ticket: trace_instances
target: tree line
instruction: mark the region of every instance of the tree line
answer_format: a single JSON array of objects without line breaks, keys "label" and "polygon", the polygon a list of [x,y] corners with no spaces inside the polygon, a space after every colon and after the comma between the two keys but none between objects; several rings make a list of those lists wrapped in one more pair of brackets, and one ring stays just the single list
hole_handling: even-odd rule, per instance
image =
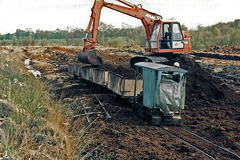
[{"label": "tree line", "polygon": [[200,25],[198,26],[196,30],[190,30],[191,40],[193,50],[194,49],[205,49],[209,47],[210,45],[215,44],[220,46],[227,45],[240,45],[240,19],[238,19],[233,22],[224,23],[222,22],[216,24],[211,26],[204,27]]},{"label": "tree line", "polygon": [[[15,33],[9,34],[11,33],[0,35],[0,45],[21,45],[25,46],[32,45],[43,45],[41,46],[50,45],[74,45],[76,46],[83,45],[83,40],[86,34],[84,29],[78,28],[68,27],[64,30],[57,29],[53,31],[39,30],[34,31],[30,28],[25,30],[17,29]],[[240,19],[238,19],[233,22],[223,23],[221,22],[211,26],[204,27],[200,25],[195,30],[191,29],[190,31],[192,47],[194,49],[204,49],[208,47],[213,44],[220,45],[240,45]],[[133,27],[127,24],[123,24],[123,28],[114,28],[114,26],[100,22],[98,36],[98,44],[116,47],[120,47],[126,45],[137,44],[143,47],[147,46],[146,39],[146,35],[145,30],[143,26],[137,27]],[[187,30],[186,26],[182,24],[182,30]],[[91,36],[91,34],[88,35]]]},{"label": "tree line", "polygon": [[81,41],[81,37],[85,36],[85,32],[83,29],[73,28],[68,28],[65,30],[55,29],[57,30],[52,31],[40,30],[36,30],[35,32],[30,28],[29,28],[25,30],[17,29],[15,33],[10,34],[10,33],[2,35],[0,33],[0,44],[3,45],[11,45],[9,44],[16,45],[21,45],[25,46],[32,45],[46,45],[50,44],[69,45],[80,45]]},{"label": "tree line", "polygon": [[[77,46],[79,45],[83,45],[85,34],[86,36],[85,30],[78,28],[69,27],[65,30],[57,29],[53,31],[36,30],[35,32],[29,28],[25,30],[17,29],[15,33],[10,34],[10,33],[2,35],[0,33],[0,45],[21,45],[25,46],[32,45],[73,45]],[[130,44],[135,43],[145,47],[146,43],[146,38],[145,31],[143,27],[137,27],[133,28],[127,24],[122,25],[125,27],[121,28],[116,28],[112,25],[110,25],[100,22],[98,34],[98,44],[103,45],[107,45],[115,47],[119,47]],[[91,34],[88,35],[91,36]]]}]

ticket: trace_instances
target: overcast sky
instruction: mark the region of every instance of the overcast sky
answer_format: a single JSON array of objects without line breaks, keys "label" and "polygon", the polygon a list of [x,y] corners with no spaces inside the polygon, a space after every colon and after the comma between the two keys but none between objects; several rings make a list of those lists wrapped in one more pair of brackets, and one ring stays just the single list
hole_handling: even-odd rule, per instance
[{"label": "overcast sky", "polygon": [[[64,29],[68,26],[86,29],[90,18],[91,10],[94,0],[0,0],[0,34],[12,33],[16,31],[16,29],[22,29],[31,28],[35,31],[37,29],[47,30]],[[173,18],[173,17],[181,23],[186,25],[189,29],[194,28],[200,24],[204,26],[215,24],[219,22],[226,22],[233,21],[236,19],[240,19],[240,0],[127,0],[134,4],[142,4],[143,8],[162,15],[165,20]],[[127,23],[134,27],[142,25],[141,24],[140,20],[130,17],[107,8],[103,8],[101,16],[101,20],[105,23],[114,25],[116,27],[122,27],[122,22]],[[119,4],[119,2],[112,0],[104,0],[108,2]]]}]

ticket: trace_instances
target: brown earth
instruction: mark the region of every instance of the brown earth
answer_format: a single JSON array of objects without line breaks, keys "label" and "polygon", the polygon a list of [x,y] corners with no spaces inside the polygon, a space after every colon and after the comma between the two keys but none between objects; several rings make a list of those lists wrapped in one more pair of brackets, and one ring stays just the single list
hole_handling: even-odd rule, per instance
[{"label": "brown earth", "polygon": [[240,116],[240,96],[235,91],[231,89],[221,80],[212,76],[212,75],[201,68],[199,64],[196,63],[192,60],[185,56],[183,57],[179,57],[174,60],[179,62],[181,67],[188,70],[187,84],[186,91],[186,107],[182,115],[184,124],[183,126],[192,130],[201,135],[210,139],[220,145],[233,149],[237,149],[235,153],[239,153],[240,141],[239,142],[240,132],[239,128]]},{"label": "brown earth", "polygon": [[229,55],[229,54],[232,55],[240,55],[240,46],[235,46],[237,45],[232,46],[226,45],[227,46],[222,46],[213,45],[209,46],[206,50],[203,51],[206,52],[211,52],[224,54]]},{"label": "brown earth", "polygon": [[[89,148],[91,150],[97,147],[94,151],[94,155],[87,157],[92,158],[95,156],[104,157],[110,157],[114,159],[204,159],[208,159],[202,154],[160,131],[157,126],[152,126],[135,115],[130,111],[129,105],[115,100],[115,95],[107,90],[95,85],[87,84],[80,81],[77,85],[63,89],[65,85],[73,81],[67,78],[60,81],[59,78],[53,81],[48,79],[49,87],[54,91],[58,86],[58,90],[54,92],[55,96],[65,98],[88,97],[88,96],[97,95],[113,119],[107,120],[103,118],[99,118],[95,123],[101,126],[95,136]],[[186,97],[186,107],[182,113],[183,123],[184,127],[214,142],[227,148],[236,153],[240,153],[240,132],[239,128],[240,116],[240,96],[219,79],[215,78],[207,72],[189,56],[180,56],[168,62],[171,66],[177,60],[183,69],[188,70]],[[76,58],[74,55],[78,49],[56,48],[51,47],[46,49],[43,53],[36,55],[31,55],[32,59],[37,60],[35,66],[40,67],[36,64],[41,61],[60,66],[72,62],[76,62]],[[102,57],[105,64],[103,68],[109,70],[120,71],[120,74],[129,72],[133,72],[128,65],[130,56],[126,55],[122,56],[121,53],[115,55],[113,50],[109,53],[106,51]],[[59,70],[49,72],[42,66],[43,75],[54,74]],[[218,159],[230,159],[227,155],[224,157],[215,157]],[[105,155],[99,155],[104,151]],[[55,69],[54,65],[50,68]],[[119,52],[117,49],[115,52]]]},{"label": "brown earth", "polygon": [[119,55],[103,54],[103,53],[99,55],[103,60],[103,65],[99,67],[107,71],[111,71],[123,76],[126,78],[131,78],[135,77],[135,72],[134,70],[130,68],[130,62],[131,56],[127,55]]}]

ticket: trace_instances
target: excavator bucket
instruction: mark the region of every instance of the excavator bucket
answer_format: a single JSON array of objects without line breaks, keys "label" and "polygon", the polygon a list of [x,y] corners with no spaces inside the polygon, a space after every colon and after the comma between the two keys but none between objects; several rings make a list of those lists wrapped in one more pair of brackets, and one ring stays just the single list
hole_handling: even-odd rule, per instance
[{"label": "excavator bucket", "polygon": [[95,66],[101,66],[102,64],[102,59],[98,56],[97,55],[97,50],[93,49],[94,50],[91,50],[87,52],[82,52],[78,53],[78,59],[81,63],[82,62],[94,65]]}]

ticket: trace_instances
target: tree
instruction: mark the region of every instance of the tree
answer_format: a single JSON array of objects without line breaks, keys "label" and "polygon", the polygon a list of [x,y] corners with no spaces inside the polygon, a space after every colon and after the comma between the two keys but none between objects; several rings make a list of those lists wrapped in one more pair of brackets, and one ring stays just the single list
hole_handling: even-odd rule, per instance
[{"label": "tree", "polygon": [[23,41],[21,37],[19,37],[18,40],[18,45],[21,45],[19,46],[23,45]]},{"label": "tree", "polygon": [[183,23],[181,26],[181,29],[187,31],[188,29]]},{"label": "tree", "polygon": [[48,40],[45,38],[43,38],[41,42],[41,45],[44,46],[48,45]]},{"label": "tree", "polygon": [[29,43],[31,46],[35,45],[35,40],[32,36],[28,36],[29,42]]},{"label": "tree", "polygon": [[213,35],[216,37],[220,36],[221,32],[220,31],[217,27],[214,27],[213,30]]},{"label": "tree", "polygon": [[240,30],[235,31],[232,35],[231,33],[230,41],[231,45],[240,45]]},{"label": "tree", "polygon": [[30,43],[30,41],[28,37],[24,37],[22,42],[24,46],[28,46]]},{"label": "tree", "polygon": [[9,40],[13,39],[12,38],[12,34],[8,33],[6,34],[4,39]]},{"label": "tree", "polygon": [[8,44],[8,41],[4,39],[5,40],[1,40],[0,43],[0,44],[4,46]]},{"label": "tree", "polygon": [[21,37],[22,39],[25,33],[25,31],[18,29],[17,29],[15,33],[16,37],[19,38]]},{"label": "tree", "polygon": [[14,35],[12,38],[12,42],[13,46],[17,46],[18,42],[18,40],[16,36]]},{"label": "tree", "polygon": [[240,19],[238,19],[234,21],[235,25],[237,29],[240,29]]}]

